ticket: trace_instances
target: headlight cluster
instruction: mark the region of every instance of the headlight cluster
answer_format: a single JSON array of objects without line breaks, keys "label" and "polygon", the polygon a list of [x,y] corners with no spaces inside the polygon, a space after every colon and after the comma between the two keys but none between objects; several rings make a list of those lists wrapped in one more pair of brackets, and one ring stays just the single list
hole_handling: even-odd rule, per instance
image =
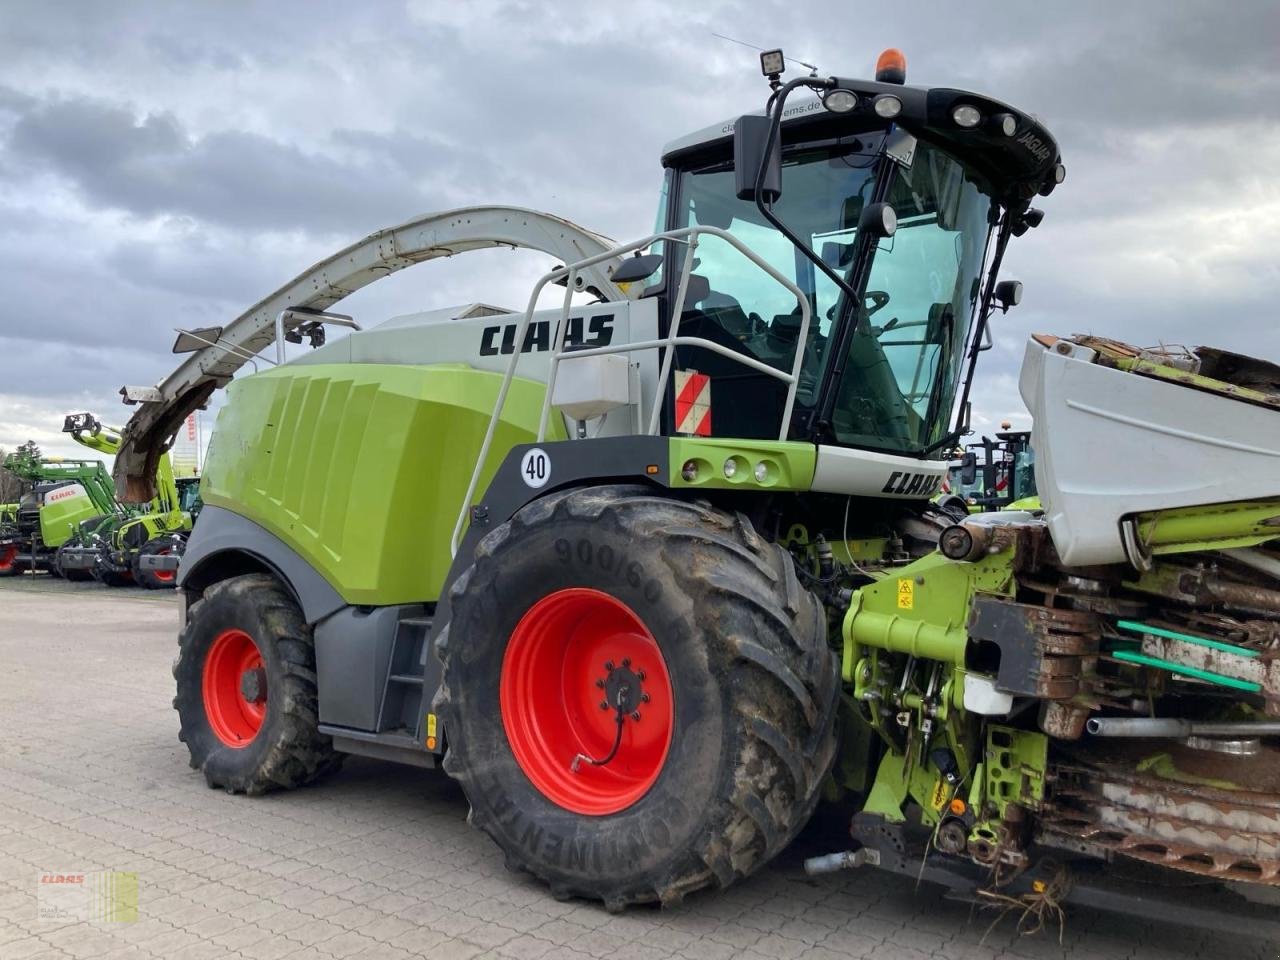
[{"label": "headlight cluster", "polygon": [[[863,101],[855,92],[841,88],[836,88],[827,92],[823,98],[823,105],[828,111],[839,114],[849,113],[858,107]],[[902,101],[898,96],[890,94],[880,94],[871,101],[874,112],[883,119],[894,119],[901,113],[903,108]]]},{"label": "headlight cluster", "polygon": [[[781,474],[778,466],[773,460],[763,459],[752,463],[744,456],[735,454],[726,458],[720,466],[720,472],[725,480],[735,484],[755,484],[770,486],[777,482]],[[712,463],[701,458],[691,458],[684,462],[681,469],[681,478],[688,483],[705,482],[715,478],[715,470]]]}]

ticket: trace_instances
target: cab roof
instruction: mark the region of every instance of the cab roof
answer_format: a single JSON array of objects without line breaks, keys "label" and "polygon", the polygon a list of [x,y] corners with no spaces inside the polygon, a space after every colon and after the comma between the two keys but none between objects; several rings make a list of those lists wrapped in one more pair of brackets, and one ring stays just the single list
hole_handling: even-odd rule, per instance
[{"label": "cab roof", "polygon": [[[858,105],[847,113],[832,113],[818,99],[806,99],[786,106],[782,123],[783,144],[837,137],[850,137],[896,127],[939,146],[984,175],[995,187],[999,199],[1007,204],[1025,203],[1037,194],[1048,194],[1065,175],[1056,141],[1040,120],[1007,104],[984,95],[954,88],[928,87],[833,77],[834,87],[855,93]],[[668,143],[663,151],[663,166],[672,167],[729,157],[736,118],[707,127]],[[901,111],[890,122],[875,112],[876,102],[894,96],[901,102]],[[957,123],[953,113],[963,105],[977,110],[978,124],[966,128]]]}]

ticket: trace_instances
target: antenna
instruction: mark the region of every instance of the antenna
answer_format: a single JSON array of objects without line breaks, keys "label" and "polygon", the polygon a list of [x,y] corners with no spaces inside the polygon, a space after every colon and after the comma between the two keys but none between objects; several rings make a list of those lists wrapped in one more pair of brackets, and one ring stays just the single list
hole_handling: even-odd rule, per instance
[{"label": "antenna", "polygon": [[[755,50],[759,52],[764,52],[765,48],[725,35],[712,31],[711,36]],[[787,58],[807,68],[811,71],[811,76],[817,76],[818,67],[811,63],[792,57]]]}]

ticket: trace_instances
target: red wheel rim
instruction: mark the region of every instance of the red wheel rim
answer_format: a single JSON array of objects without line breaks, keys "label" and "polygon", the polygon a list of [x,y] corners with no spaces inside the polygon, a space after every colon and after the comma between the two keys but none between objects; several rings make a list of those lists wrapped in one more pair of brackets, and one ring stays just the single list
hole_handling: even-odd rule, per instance
[{"label": "red wheel rim", "polygon": [[[153,570],[152,572],[156,580],[165,583],[169,583],[175,581],[175,571],[167,570]],[[165,549],[158,552],[156,555],[161,556],[167,556],[171,554],[171,550]]]},{"label": "red wheel rim", "polygon": [[[224,631],[215,638],[206,657],[202,680],[202,693],[206,714],[213,733],[225,745],[235,748],[245,747],[255,738],[263,723],[267,706],[265,678],[261,653],[252,638],[242,630],[232,628]],[[253,679],[246,683],[246,674],[256,674],[257,696],[251,700],[246,694],[246,685],[252,689]]]},{"label": "red wheel rim", "polygon": [[[641,798],[658,779],[669,751],[674,724],[673,692],[665,661],[652,634],[629,606],[604,592],[584,588],[568,588],[547,595],[527,611],[513,631],[501,666],[500,709],[504,728],[516,760],[535,787],[552,802],[575,813],[603,816],[624,810]],[[617,711],[600,706],[624,672],[647,699],[635,704],[640,720],[626,713],[616,755],[603,766],[582,762],[573,770],[576,756],[602,759],[609,754],[618,736]]]},{"label": "red wheel rim", "polygon": [[15,562],[18,551],[18,545],[12,544],[8,546],[0,549],[0,572],[6,572],[12,568]]}]

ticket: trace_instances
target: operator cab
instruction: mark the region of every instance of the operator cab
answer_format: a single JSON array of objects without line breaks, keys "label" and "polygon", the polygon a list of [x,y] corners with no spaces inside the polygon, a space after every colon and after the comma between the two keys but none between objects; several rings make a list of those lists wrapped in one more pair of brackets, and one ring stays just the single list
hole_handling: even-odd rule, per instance
[{"label": "operator cab", "polygon": [[[964,429],[963,414],[953,430],[953,411],[965,401],[972,362],[982,347],[983,321],[993,307],[998,265],[1007,240],[1040,221],[1029,200],[1052,190],[1064,175],[1054,140],[1036,120],[1002,103],[964,91],[904,86],[905,59],[886,64],[883,56],[876,81],[807,77],[782,85],[774,73],[769,110],[692,134],[667,146],[660,228],[670,231],[697,225],[724,229],[793,281],[807,299],[812,320],[804,345],[799,344],[800,315],[795,296],[719,236],[699,236],[679,323],[679,335],[702,338],[780,370],[790,370],[798,348],[803,350],[789,437],[920,458],[938,454]],[[711,376],[713,436],[775,438],[788,384],[702,346],[676,347],[675,367]],[[754,195],[755,170],[735,170],[735,137],[754,136],[772,121],[781,136],[777,190]],[[645,293],[676,303],[685,244],[666,241],[663,271]],[[804,85],[825,98],[787,106],[786,95]],[[776,144],[756,164],[778,164]],[[753,150],[738,143],[739,159]]]}]

